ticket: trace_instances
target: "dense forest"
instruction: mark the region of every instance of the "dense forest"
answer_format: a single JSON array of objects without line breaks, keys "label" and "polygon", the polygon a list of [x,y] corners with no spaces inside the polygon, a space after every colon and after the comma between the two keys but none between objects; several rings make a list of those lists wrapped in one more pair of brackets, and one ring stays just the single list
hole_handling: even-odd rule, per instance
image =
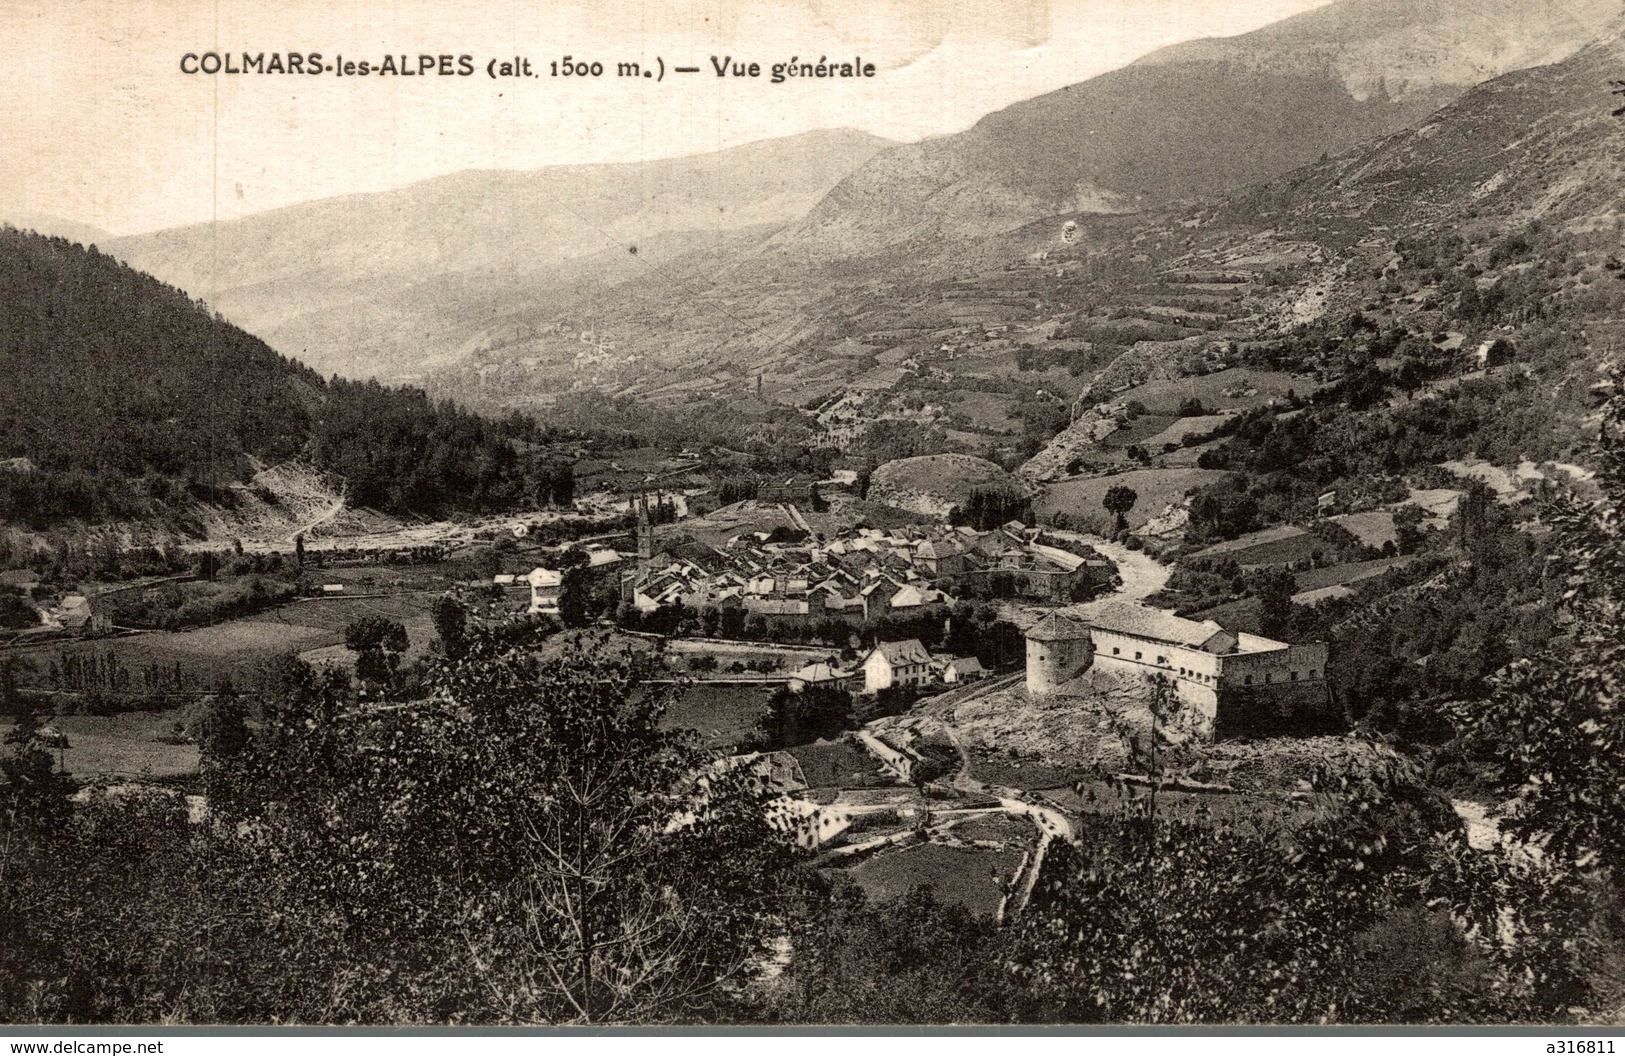
[{"label": "dense forest", "polygon": [[454,508],[495,509],[521,503],[568,501],[570,484],[538,447],[557,437],[526,417],[487,419],[429,399],[419,390],[324,378],[211,312],[205,304],[88,246],[0,227],[0,368],[7,380],[0,399],[0,518],[37,527],[68,519],[91,521],[162,516],[187,500],[230,502],[229,485],[248,481],[256,468],[300,456],[345,478],[352,501],[393,512],[435,513]]}]

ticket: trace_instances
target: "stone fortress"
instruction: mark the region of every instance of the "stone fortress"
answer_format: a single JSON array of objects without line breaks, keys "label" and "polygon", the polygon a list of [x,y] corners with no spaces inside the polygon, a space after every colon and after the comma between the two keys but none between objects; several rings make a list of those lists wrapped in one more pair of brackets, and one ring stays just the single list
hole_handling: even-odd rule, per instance
[{"label": "stone fortress", "polygon": [[1059,612],[1049,613],[1026,631],[1026,687],[1034,695],[1066,694],[1074,680],[1089,670],[1169,679],[1181,700],[1196,710],[1207,730],[1241,730],[1258,725],[1261,716],[1289,719],[1298,712],[1312,724],[1333,710],[1326,675],[1328,652],[1326,643],[1294,645],[1243,632],[1230,631],[1213,621],[1196,621],[1121,602],[1097,606],[1086,620]]}]

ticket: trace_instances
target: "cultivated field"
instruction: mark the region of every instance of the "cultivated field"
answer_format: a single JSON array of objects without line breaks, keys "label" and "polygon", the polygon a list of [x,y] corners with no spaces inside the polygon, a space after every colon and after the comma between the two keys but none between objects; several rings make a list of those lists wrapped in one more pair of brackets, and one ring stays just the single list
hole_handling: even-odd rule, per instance
[{"label": "cultivated field", "polygon": [[1009,416],[1013,403],[1010,397],[1001,393],[970,390],[959,390],[947,395],[945,399],[949,410],[973,426],[1002,433],[1014,432],[1018,424]]},{"label": "cultivated field", "polygon": [[697,683],[687,688],[664,716],[661,725],[668,729],[689,729],[695,731],[704,747],[716,749],[733,748],[749,736],[766,710],[768,701],[775,687],[713,683]]},{"label": "cultivated field", "polygon": [[1387,543],[1397,542],[1397,533],[1392,510],[1377,510],[1336,516],[1328,518],[1350,532],[1365,545],[1381,549]]},{"label": "cultivated field", "polygon": [[1175,468],[1142,470],[1089,479],[1064,481],[1050,485],[1041,497],[1034,501],[1034,514],[1041,520],[1047,520],[1058,513],[1065,513],[1071,527],[1099,531],[1110,531],[1114,519],[1100,504],[1107,490],[1116,485],[1128,486],[1138,494],[1138,501],[1126,518],[1131,528],[1143,525],[1148,519],[1161,513],[1168,504],[1178,502],[1191,490],[1227,479],[1230,474],[1214,470]]},{"label": "cultivated field", "polygon": [[1192,558],[1206,560],[1232,560],[1244,568],[1259,566],[1288,564],[1295,561],[1308,561],[1317,552],[1324,552],[1330,548],[1325,541],[1304,529],[1290,525],[1282,525],[1244,534],[1193,553]]},{"label": "cultivated field", "polygon": [[251,685],[267,662],[285,654],[298,654],[342,644],[344,628],[362,615],[383,615],[403,622],[411,643],[408,660],[421,655],[435,635],[427,613],[433,596],[422,594],[398,597],[315,599],[282,606],[247,617],[193,630],[149,633],[116,638],[73,641],[7,654],[20,660],[19,683],[25,686],[52,688],[49,671],[71,654],[100,657],[112,656],[130,675],[130,691],[142,691],[148,670],[162,675],[167,690],[178,676],[180,691],[211,690],[223,676],[240,686]]},{"label": "cultivated field", "polygon": [[1404,566],[1415,560],[1415,556],[1406,556],[1351,563],[1300,572],[1295,575],[1295,582],[1300,591],[1305,591],[1353,583],[1383,575],[1391,569]]},{"label": "cultivated field", "polygon": [[1166,444],[1180,445],[1186,437],[1193,434],[1209,434],[1232,419],[1229,415],[1205,415],[1179,418],[1162,431],[1145,439],[1144,445],[1153,456],[1161,453]]},{"label": "cultivated field", "polygon": [[923,885],[931,887],[940,901],[963,906],[978,915],[991,917],[996,911],[1002,894],[1001,885],[1012,879],[1022,859],[1022,850],[1009,844],[1002,850],[925,843],[874,857],[850,869],[849,873],[873,903],[902,897],[915,887]]},{"label": "cultivated field", "polygon": [[112,716],[67,715],[52,719],[49,724],[65,733],[71,747],[51,753],[65,764],[67,772],[80,779],[99,777],[118,778],[160,778],[181,776],[197,772],[199,754],[196,745],[164,743],[157,738],[173,736],[177,724],[186,721],[185,708],[158,712],[135,712]]},{"label": "cultivated field", "polygon": [[988,784],[1029,791],[1067,786],[1087,775],[1091,771],[1084,767],[1070,767],[1042,761],[1013,759],[1006,754],[990,752],[973,752],[970,756],[969,774],[973,779]]},{"label": "cultivated field", "polygon": [[[1118,394],[1113,400],[1138,400],[1153,414],[1176,414],[1181,402],[1194,396],[1207,408],[1214,410],[1238,410],[1264,406],[1272,400],[1285,401],[1289,392],[1305,397],[1319,387],[1313,378],[1245,368],[1231,368],[1206,375],[1169,380],[1151,381]],[[1234,395],[1225,395],[1228,389]]]},{"label": "cultivated field", "polygon": [[809,788],[843,788],[847,789],[891,786],[892,780],[884,775],[873,755],[848,740],[842,740],[798,746],[787,751],[798,760]]}]

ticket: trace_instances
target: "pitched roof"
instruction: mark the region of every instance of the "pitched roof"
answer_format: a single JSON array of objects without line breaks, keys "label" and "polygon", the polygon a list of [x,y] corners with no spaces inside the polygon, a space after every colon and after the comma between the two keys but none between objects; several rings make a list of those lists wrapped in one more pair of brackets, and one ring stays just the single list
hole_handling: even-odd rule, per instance
[{"label": "pitched roof", "polygon": [[815,662],[799,669],[791,674],[790,678],[811,683],[815,683],[838,680],[852,677],[851,673],[840,669],[826,662]]},{"label": "pitched roof", "polygon": [[1078,640],[1088,638],[1090,633],[1089,625],[1085,622],[1053,610],[1025,631],[1025,637],[1032,640],[1043,641]]},{"label": "pitched roof", "polygon": [[932,657],[918,638],[895,642],[878,642],[874,652],[880,653],[891,666],[926,664],[930,663]]},{"label": "pitched roof", "polygon": [[1223,640],[1214,644],[1227,646],[1223,651],[1234,649],[1235,637],[1213,621],[1199,622],[1175,616],[1171,613],[1123,603],[1109,603],[1099,607],[1093,615],[1092,622],[1097,628],[1160,641],[1200,648],[1218,636],[1223,636]]}]

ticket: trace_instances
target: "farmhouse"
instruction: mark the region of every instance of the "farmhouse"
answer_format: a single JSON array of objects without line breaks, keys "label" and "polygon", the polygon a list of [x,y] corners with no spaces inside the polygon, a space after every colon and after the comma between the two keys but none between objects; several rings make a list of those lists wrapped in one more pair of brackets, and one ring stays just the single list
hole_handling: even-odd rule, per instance
[{"label": "farmhouse", "polygon": [[933,681],[932,658],[922,643],[916,638],[898,642],[881,642],[865,657],[860,666],[864,676],[864,691],[873,694],[896,685],[922,685]]},{"label": "farmhouse", "polygon": [[83,636],[90,636],[108,633],[113,629],[111,617],[105,613],[96,611],[92,601],[81,595],[71,595],[64,598],[59,608],[59,621],[63,628]]},{"label": "farmhouse", "polygon": [[816,662],[798,669],[790,674],[788,684],[792,691],[799,692],[809,687],[843,690],[851,690],[859,687],[863,680],[863,673],[859,671],[841,669],[828,662]]},{"label": "farmhouse", "polygon": [[530,613],[556,614],[559,610],[559,600],[562,584],[562,573],[543,567],[537,567],[530,572],[526,578],[531,594]]},{"label": "farmhouse", "polygon": [[944,683],[951,684],[979,680],[986,677],[988,673],[976,656],[952,658],[942,668],[941,676]]}]

